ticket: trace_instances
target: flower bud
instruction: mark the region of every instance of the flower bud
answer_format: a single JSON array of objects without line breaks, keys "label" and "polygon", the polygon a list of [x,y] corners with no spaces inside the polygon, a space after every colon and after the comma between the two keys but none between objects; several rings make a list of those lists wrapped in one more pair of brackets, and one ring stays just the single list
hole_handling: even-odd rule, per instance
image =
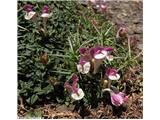
[{"label": "flower bud", "polygon": [[123,38],[128,36],[127,35],[128,31],[126,27],[120,27],[117,33],[117,37]]},{"label": "flower bud", "polygon": [[100,87],[101,85],[102,89],[104,89],[108,87],[108,80],[101,80]]},{"label": "flower bud", "polygon": [[97,21],[94,19],[90,21],[92,22],[91,23],[96,26],[97,25]]},{"label": "flower bud", "polygon": [[40,62],[45,65],[46,65],[48,61],[48,57],[47,53],[42,53],[40,56]]}]

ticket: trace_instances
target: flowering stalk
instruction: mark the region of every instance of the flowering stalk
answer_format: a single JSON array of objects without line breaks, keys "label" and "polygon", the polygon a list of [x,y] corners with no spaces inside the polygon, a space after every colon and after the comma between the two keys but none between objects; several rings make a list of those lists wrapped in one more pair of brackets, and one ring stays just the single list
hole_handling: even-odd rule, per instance
[{"label": "flowering stalk", "polygon": [[75,74],[73,74],[71,80],[72,78],[72,85],[71,85],[67,82],[65,82],[64,87],[65,88],[66,88],[71,95],[71,97],[75,100],[80,100],[84,97],[84,93],[82,89],[80,88],[78,88],[78,82],[77,84],[78,80],[78,76]]},{"label": "flowering stalk", "polygon": [[79,62],[77,66],[78,71],[83,74],[88,74],[90,70],[91,66],[90,59],[91,61],[91,55],[90,57],[89,50],[86,48],[80,48],[79,51],[81,56]]},{"label": "flowering stalk", "polygon": [[46,5],[45,5],[42,10],[42,12],[41,16],[43,19],[44,32],[46,33],[47,31],[47,27],[46,26],[48,18],[52,16],[52,13],[49,13],[49,7]]}]

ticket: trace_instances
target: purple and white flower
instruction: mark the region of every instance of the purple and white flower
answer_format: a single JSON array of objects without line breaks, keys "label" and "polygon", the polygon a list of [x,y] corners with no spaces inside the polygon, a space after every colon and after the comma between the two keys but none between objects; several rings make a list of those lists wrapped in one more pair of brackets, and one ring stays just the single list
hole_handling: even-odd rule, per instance
[{"label": "purple and white flower", "polygon": [[78,65],[77,66],[78,71],[83,74],[85,74],[89,73],[91,66],[90,62],[87,61],[82,58],[81,58]]},{"label": "purple and white flower", "polygon": [[98,60],[102,60],[106,58],[106,57],[109,53],[109,52],[113,50],[114,49],[110,47],[106,47],[96,46],[98,47],[91,48],[90,52],[94,59]]},{"label": "purple and white flower", "polygon": [[24,7],[24,9],[26,13],[24,17],[26,20],[30,20],[31,19],[35,16],[36,12],[33,11],[33,6],[29,4],[26,4]]},{"label": "purple and white flower", "polygon": [[110,68],[108,70],[107,68],[105,75],[111,80],[119,80],[120,79],[120,75],[118,74],[116,69]]},{"label": "purple and white flower", "polygon": [[82,89],[78,87],[78,76],[75,74],[73,74],[71,80],[72,78],[72,85],[71,85],[67,82],[65,82],[64,86],[68,91],[71,95],[72,99],[76,100],[80,100],[84,97],[84,93]]},{"label": "purple and white flower", "polygon": [[94,65],[92,66],[93,70],[93,74],[96,74],[101,64],[103,64],[103,60],[107,59],[107,60],[111,61],[113,60],[113,56],[109,54],[109,53],[114,49],[110,47],[106,47],[96,46],[98,47],[93,47],[89,49],[90,48],[80,48],[79,51],[81,56],[79,62],[77,66],[78,71],[82,73],[83,74],[85,74],[89,73],[90,69],[91,71],[91,65]]},{"label": "purple and white flower", "polygon": [[49,12],[49,7],[46,5],[45,5],[42,10],[42,12],[41,17],[46,18],[48,18],[52,16],[52,13]]},{"label": "purple and white flower", "polygon": [[91,48],[90,52],[92,57],[93,57],[92,61],[94,66],[94,70],[93,73],[96,74],[98,70],[98,69],[103,62],[103,60],[107,58],[109,56],[109,52],[113,50],[113,48],[107,47],[101,47],[97,46],[99,47]]},{"label": "purple and white flower", "polygon": [[[121,92],[120,93],[118,89],[117,91],[117,87],[116,90],[112,90],[109,88],[104,88],[106,89],[102,89],[102,92],[108,91],[110,94],[111,99],[111,103],[115,106],[120,106],[128,101],[128,97],[125,93]],[[115,89],[115,88],[114,87],[114,89]]]},{"label": "purple and white flower", "polygon": [[125,93],[121,92],[116,93],[113,91],[110,92],[111,97],[111,101],[113,105],[118,106],[119,106],[128,101],[128,96],[125,95]]},{"label": "purple and white flower", "polygon": [[102,12],[106,12],[107,8],[107,5],[105,0],[89,0],[89,2],[91,2],[93,4],[94,8],[95,8]]}]

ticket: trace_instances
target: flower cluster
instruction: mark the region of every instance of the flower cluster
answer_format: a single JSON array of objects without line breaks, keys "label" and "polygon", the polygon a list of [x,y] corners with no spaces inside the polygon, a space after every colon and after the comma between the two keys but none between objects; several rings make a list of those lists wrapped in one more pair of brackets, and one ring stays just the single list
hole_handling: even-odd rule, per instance
[{"label": "flower cluster", "polygon": [[90,72],[91,70],[91,64],[93,69],[92,70],[93,74],[96,74],[97,73],[100,66],[103,62],[103,60],[108,59],[106,60],[111,61],[113,60],[113,56],[109,54],[111,53],[110,52],[114,49],[110,47],[106,47],[96,46],[98,47],[89,48],[91,49],[87,48],[80,48],[79,53],[80,51],[80,58],[79,62],[77,66],[78,71],[83,74],[86,74]]},{"label": "flower cluster", "polygon": [[[103,65],[103,61],[106,60],[110,62],[111,60],[112,62],[114,58],[112,54],[111,53],[114,49],[111,47],[96,46],[96,47],[89,48],[87,47],[81,48],[79,49],[80,57],[77,67],[78,72],[82,74],[93,75],[97,74],[99,71],[100,66]],[[124,94],[126,93],[121,92],[118,90],[112,89],[113,87],[111,83],[113,82],[111,81],[116,81],[120,79],[120,75],[119,75],[117,70],[114,68],[107,67],[105,72],[104,79],[106,80],[101,80],[103,78],[100,78],[100,83],[104,84],[106,85],[102,85],[102,92],[107,91],[110,93],[111,101],[113,105],[118,106],[122,105],[123,103],[127,102],[128,98],[129,97]],[[72,99],[77,100],[81,100],[84,96],[85,95],[82,89],[78,86],[78,82],[79,80],[78,76],[74,73],[72,76],[71,81],[72,79],[72,84],[70,84],[67,80],[64,84],[64,88],[70,93]],[[36,18],[36,13],[33,6],[29,4],[28,4],[24,6],[25,13],[26,13],[24,17],[26,20],[30,20]],[[44,5],[42,9],[41,17],[43,18],[44,33],[46,33],[47,30],[46,25],[47,19],[52,16],[52,13],[50,11],[48,6],[46,5]],[[106,11],[107,7],[104,1],[90,0],[90,1],[99,11],[104,12]],[[127,36],[127,30],[125,27],[121,27],[117,32],[116,38],[121,38]],[[43,64],[46,64],[47,58],[45,54],[40,58]],[[92,23],[93,25],[97,25],[96,20],[93,20]],[[45,57],[46,59],[42,58]]]},{"label": "flower cluster", "polygon": [[[31,20],[32,19],[36,16],[36,12],[32,9],[34,9],[33,5],[27,4],[24,6],[25,16],[23,17],[27,20]],[[46,18],[48,18],[52,16],[52,13],[49,12],[49,8],[46,4],[42,9],[42,12],[41,17]]]},{"label": "flower cluster", "polygon": [[33,9],[34,9],[33,5],[27,4],[24,6],[25,16],[23,17],[27,20],[32,20],[32,22],[36,23],[37,27],[39,28],[40,32],[44,34],[44,36],[47,36],[48,32],[47,34],[47,22],[48,18],[52,16],[52,13],[50,11],[48,6],[46,5],[43,6],[41,15],[40,15],[43,19],[43,27],[42,29],[38,23],[37,14]]},{"label": "flower cluster", "polygon": [[92,3],[94,7],[95,8],[102,12],[106,12],[107,8],[107,5],[105,0],[87,0]]},{"label": "flower cluster", "polygon": [[[99,71],[100,66],[103,65],[103,61],[105,60],[112,61],[113,59],[113,55],[112,57],[111,53],[114,49],[112,47],[108,47],[96,46],[97,47],[87,48],[81,48],[79,49],[80,57],[79,61],[77,65],[78,72],[82,74],[93,75],[98,73]],[[108,67],[105,71],[104,79],[108,79],[106,80],[101,80],[101,83],[104,84],[102,88],[102,92],[107,91],[110,93],[112,105],[119,106],[126,102],[127,102],[128,98],[123,92],[119,92],[119,90],[112,89],[113,87],[111,84],[112,81],[116,81],[120,79],[120,76],[115,68],[112,68]],[[84,97],[84,93],[82,89],[78,87],[78,76],[75,74],[73,74],[71,79],[73,80],[72,85],[71,85],[67,82],[65,82],[64,86],[68,91],[71,95],[71,97],[75,100],[79,100],[83,98]]]}]

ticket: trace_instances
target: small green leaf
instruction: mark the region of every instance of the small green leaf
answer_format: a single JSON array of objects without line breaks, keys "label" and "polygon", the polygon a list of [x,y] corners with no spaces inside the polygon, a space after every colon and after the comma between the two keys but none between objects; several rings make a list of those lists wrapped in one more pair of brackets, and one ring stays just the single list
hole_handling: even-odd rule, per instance
[{"label": "small green leaf", "polygon": [[65,105],[68,106],[69,106],[69,102],[65,102]]},{"label": "small green leaf", "polygon": [[39,95],[36,94],[32,95],[32,96],[30,100],[31,104],[33,104],[37,101],[38,97],[38,96]]}]

